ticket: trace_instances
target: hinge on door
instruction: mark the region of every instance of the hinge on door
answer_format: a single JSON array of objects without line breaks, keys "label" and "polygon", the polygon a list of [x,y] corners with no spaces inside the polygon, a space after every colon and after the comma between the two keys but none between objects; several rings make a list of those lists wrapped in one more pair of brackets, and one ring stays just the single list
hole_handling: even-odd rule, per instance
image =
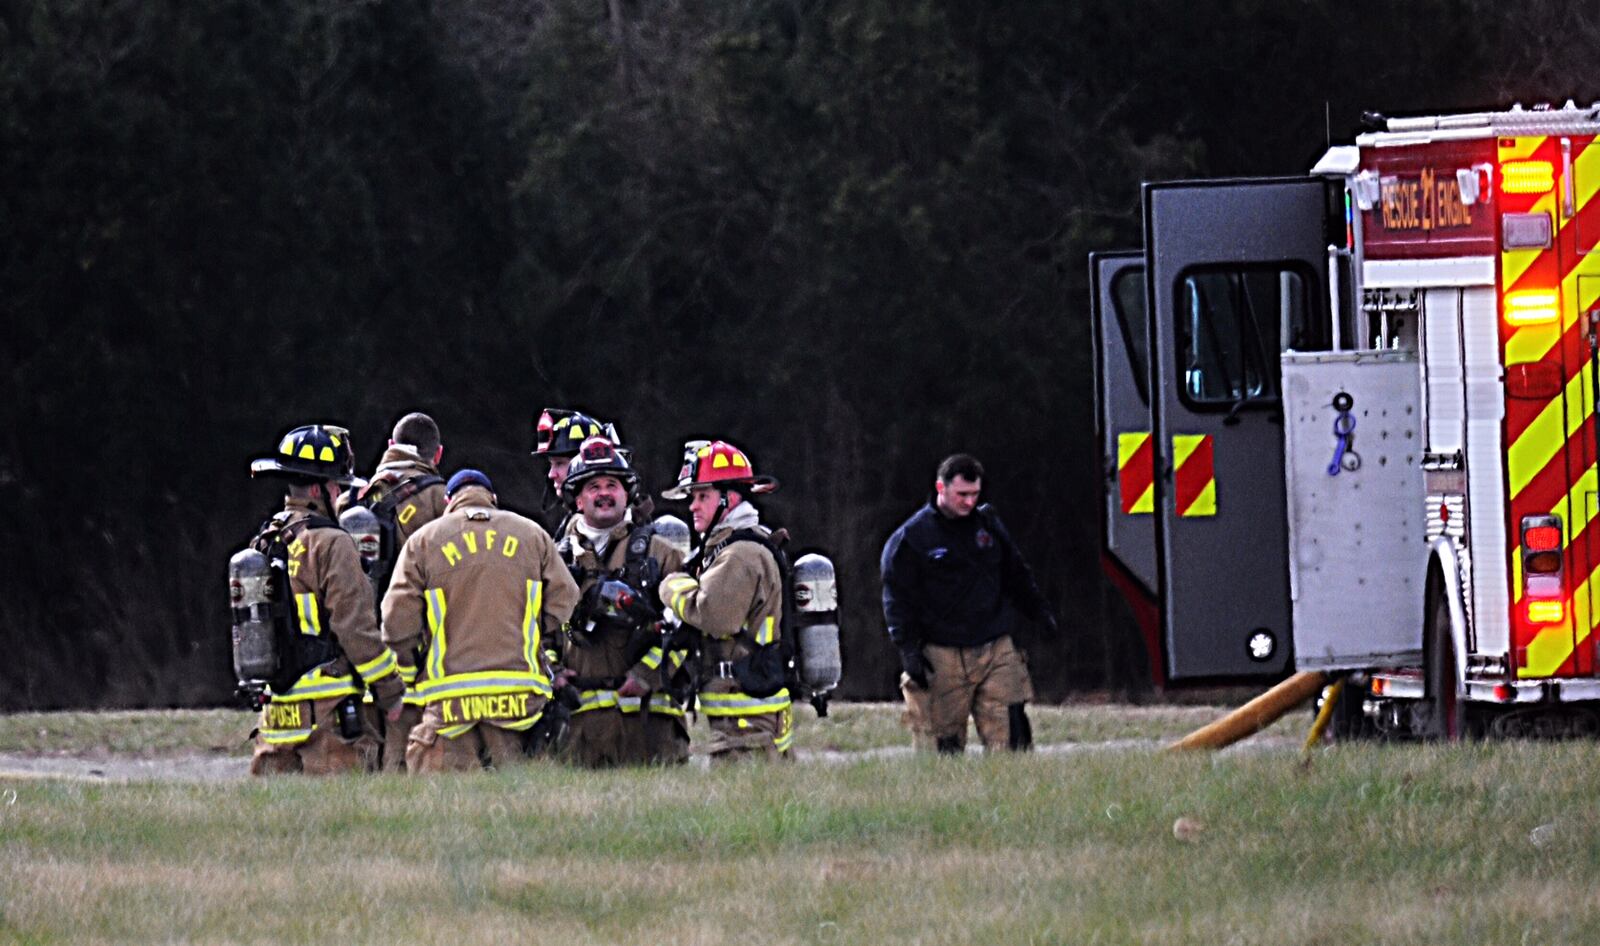
[{"label": "hinge on door", "polygon": [[1575,186],[1573,178],[1574,173],[1571,140],[1567,138],[1561,138],[1562,164],[1562,177],[1563,211],[1564,219],[1570,220],[1576,216]]}]

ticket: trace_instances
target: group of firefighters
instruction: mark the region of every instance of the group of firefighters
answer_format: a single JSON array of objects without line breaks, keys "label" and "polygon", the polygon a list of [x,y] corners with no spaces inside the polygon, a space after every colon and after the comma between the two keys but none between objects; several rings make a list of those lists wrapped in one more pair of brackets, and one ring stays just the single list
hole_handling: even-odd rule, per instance
[{"label": "group of firefighters", "polygon": [[[279,675],[255,693],[261,708],[251,774],[474,771],[547,755],[588,767],[682,763],[689,756],[688,712],[704,714],[710,734],[704,750],[714,761],[746,757],[788,758],[794,734],[791,658],[796,645],[785,637],[785,534],[765,527],[751,498],[777,489],[775,478],[757,474],[746,452],[723,440],[688,442],[676,484],[660,496],[687,502],[693,529],[670,515],[658,518],[615,428],[579,411],[548,409],[538,417],[535,454],[549,460],[548,481],[561,500],[553,535],[531,519],[499,506],[493,482],[479,469],[440,475],[444,449],[437,424],[422,412],[401,417],[370,480],[357,479],[349,431],[322,423],[294,428],[250,472],[286,482],[285,508],[265,522],[250,546],[273,559],[287,581]],[[919,747],[962,752],[970,715],[987,749],[1027,749],[1032,739],[1024,705],[1032,696],[1025,661],[1010,639],[1014,611],[1054,628],[1054,619],[1008,533],[992,510],[977,503],[983,470],[974,458],[957,454],[939,468],[933,500],[895,532],[882,552],[884,610],[891,638],[901,654],[907,723]]]}]

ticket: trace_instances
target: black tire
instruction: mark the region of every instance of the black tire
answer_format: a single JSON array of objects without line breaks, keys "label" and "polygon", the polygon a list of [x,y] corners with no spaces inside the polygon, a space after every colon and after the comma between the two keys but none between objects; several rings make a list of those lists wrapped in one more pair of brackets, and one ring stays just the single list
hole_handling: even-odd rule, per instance
[{"label": "black tire", "polygon": [[1425,629],[1426,653],[1425,663],[1426,679],[1427,722],[1420,734],[1425,738],[1446,741],[1459,741],[1467,735],[1465,702],[1460,699],[1448,604],[1444,592],[1436,587],[1430,598],[1427,625]]}]

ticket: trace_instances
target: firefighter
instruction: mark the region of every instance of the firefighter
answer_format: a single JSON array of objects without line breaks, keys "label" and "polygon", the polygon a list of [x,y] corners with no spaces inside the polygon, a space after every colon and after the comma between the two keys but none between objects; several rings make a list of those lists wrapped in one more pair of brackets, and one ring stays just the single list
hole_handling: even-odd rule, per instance
[{"label": "firefighter", "polygon": [[266,523],[257,539],[258,548],[281,542],[293,601],[296,650],[283,659],[294,661],[300,677],[286,692],[274,693],[263,708],[251,764],[252,775],[291,773],[323,774],[372,769],[377,763],[381,738],[375,713],[361,699],[365,685],[388,716],[398,718],[404,688],[396,654],[381,641],[372,604],[372,595],[354,540],[330,517],[342,488],[354,482],[352,453],[347,431],[333,426],[310,425],[295,428],[282,438],[275,453],[251,462],[251,475],[287,479],[286,508]]},{"label": "firefighter", "polygon": [[[438,472],[444,449],[437,423],[426,413],[412,412],[402,417],[394,426],[388,445],[368,483],[356,494],[355,501],[367,506],[392,533],[393,556],[419,528],[443,515],[446,506],[445,481]],[[408,689],[399,721],[386,724],[382,770],[394,774],[405,771],[405,751],[409,733],[421,718],[422,700],[414,690],[416,669],[414,664],[402,669]],[[375,580],[375,591],[380,603],[395,561],[391,558],[383,564],[383,574]]]},{"label": "firefighter", "polygon": [[477,770],[486,764],[502,767],[523,760],[522,734],[536,724],[553,690],[541,641],[567,622],[577,602],[578,590],[548,534],[532,520],[499,508],[489,478],[480,471],[468,469],[455,473],[446,485],[446,514],[414,533],[401,551],[393,579],[382,603],[383,635],[405,666],[426,639],[425,657],[417,677],[417,691],[424,705],[421,721],[411,732],[406,750],[406,768],[413,773]]},{"label": "firefighter", "polygon": [[779,646],[785,605],[782,576],[770,534],[749,497],[774,491],[778,484],[771,476],[757,476],[745,452],[721,440],[689,442],[676,487],[662,493],[667,500],[689,499],[694,529],[703,543],[686,571],[667,575],[658,591],[671,616],[699,632],[699,655],[693,673],[699,683],[698,702],[712,732],[707,751],[714,761],[755,754],[786,759],[793,737],[793,713]]},{"label": "firefighter", "polygon": [[1028,750],[1033,740],[1025,705],[1034,697],[1025,657],[1012,643],[1014,610],[1056,632],[1056,621],[1013,540],[991,506],[979,504],[983,467],[974,457],[958,453],[945,459],[937,470],[934,499],[893,532],[882,552],[883,605],[889,636],[899,652],[903,670],[901,687],[907,706],[905,721],[918,748],[956,754],[965,751],[968,715],[974,719],[985,750]]},{"label": "firefighter", "polygon": [[634,525],[628,501],[637,488],[638,476],[610,438],[596,435],[585,440],[567,470],[563,485],[564,497],[576,510],[557,546],[583,592],[578,612],[561,635],[559,686],[571,683],[581,701],[572,711],[568,731],[559,750],[562,757],[590,768],[634,764],[676,764],[687,760],[689,737],[682,705],[671,696],[669,683],[685,659],[685,651],[667,647],[660,628],[661,608],[655,592],[662,576],[682,569],[683,554],[649,522]]},{"label": "firefighter", "polygon": [[562,489],[568,467],[583,441],[593,436],[606,435],[615,443],[617,439],[613,425],[605,424],[580,411],[557,408],[547,408],[542,410],[536,422],[536,441],[534,455],[548,459],[547,482],[544,505],[546,510],[556,505],[560,506],[559,519],[555,534],[564,533],[571,516],[570,506],[556,502],[563,497]]},{"label": "firefighter", "polygon": [[438,426],[428,414],[412,411],[395,423],[388,445],[371,478],[354,497],[358,501],[396,497],[401,493],[406,498],[394,504],[394,519],[401,544],[424,525],[443,515],[446,503],[444,479],[440,475],[439,467],[444,451]]}]

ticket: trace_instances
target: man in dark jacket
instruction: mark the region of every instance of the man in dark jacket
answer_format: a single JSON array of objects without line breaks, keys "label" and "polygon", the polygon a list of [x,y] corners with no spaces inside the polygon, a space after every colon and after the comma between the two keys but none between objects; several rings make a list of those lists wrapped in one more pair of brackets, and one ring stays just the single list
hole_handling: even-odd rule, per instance
[{"label": "man in dark jacket", "polygon": [[1024,706],[1033,693],[1024,655],[1012,644],[1012,629],[1016,611],[1054,631],[1057,625],[1025,562],[997,514],[979,503],[983,466],[970,455],[956,454],[943,460],[936,476],[934,500],[914,514],[888,539],[882,554],[883,605],[889,635],[900,653],[903,670],[901,686],[907,705],[906,720],[918,748],[959,754],[965,750],[968,716],[973,717],[985,749],[1027,750],[1033,739]]}]

